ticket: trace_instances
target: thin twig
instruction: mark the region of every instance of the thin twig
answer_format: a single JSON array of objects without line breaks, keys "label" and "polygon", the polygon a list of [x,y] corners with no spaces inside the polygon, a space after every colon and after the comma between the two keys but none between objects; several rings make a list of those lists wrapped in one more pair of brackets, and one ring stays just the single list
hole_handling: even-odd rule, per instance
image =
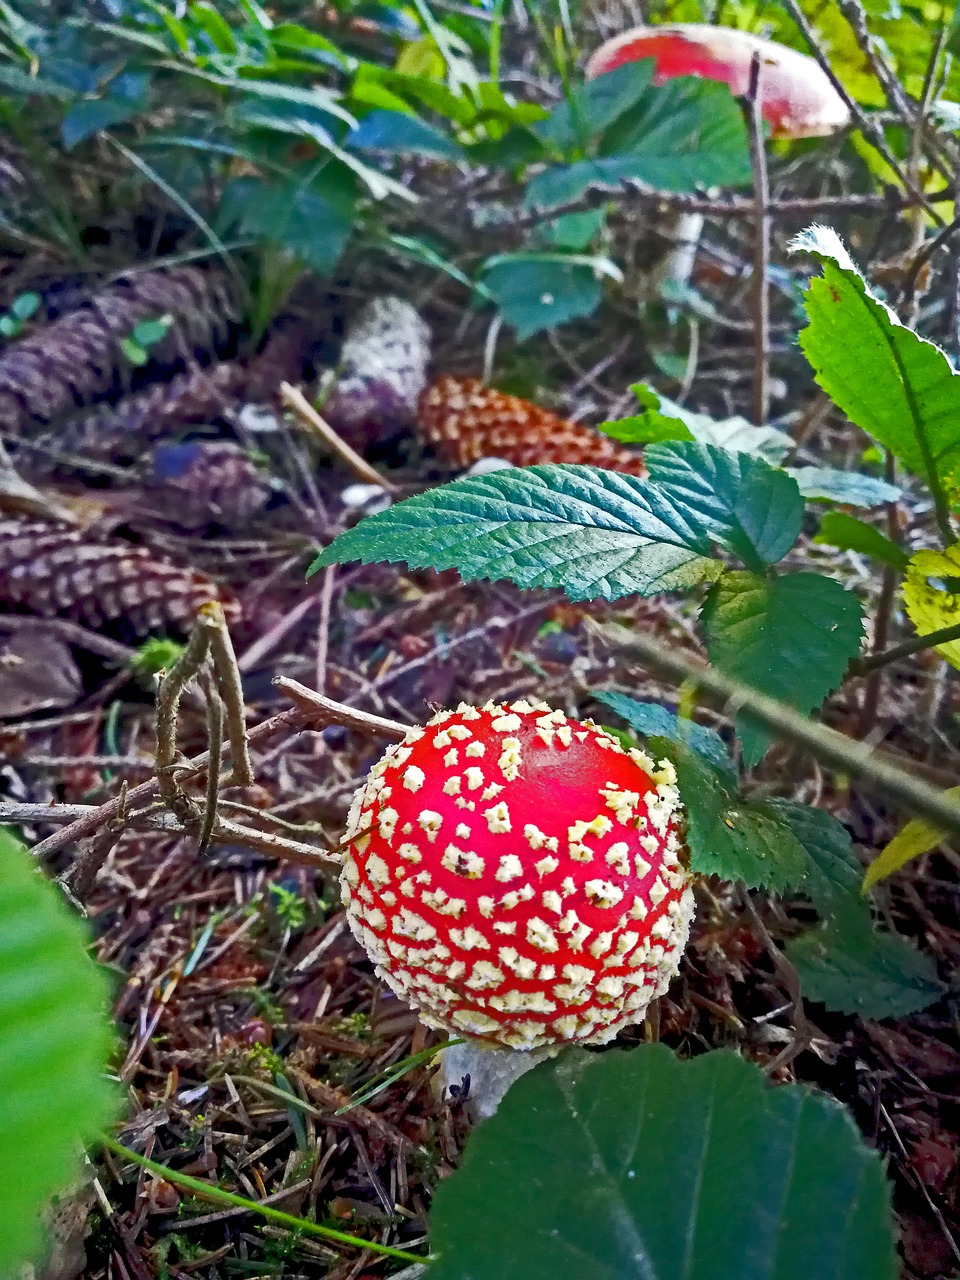
[{"label": "thin twig", "polygon": [[186,685],[201,669],[209,649],[211,629],[200,618],[193,630],[186,646],[173,666],[160,680],[156,700],[156,774],[161,797],[185,826],[198,820],[200,815],[197,806],[182,789],[174,775],[177,762],[177,725],[180,700]]},{"label": "thin twig", "polygon": [[340,859],[335,853],[327,852],[301,842],[236,823],[218,817],[212,836],[219,842],[239,844],[268,856],[310,867],[315,869],[328,870],[339,866]]},{"label": "thin twig", "polygon": [[[874,617],[872,656],[880,654],[888,642],[899,575],[895,568],[889,564],[884,566],[881,579],[881,587]],[[865,737],[872,732],[876,721],[883,684],[882,663],[875,665],[865,687],[858,725],[861,736]],[[887,534],[893,542],[900,543],[900,519],[896,501],[886,505]],[[885,479],[892,485],[896,478],[896,465],[893,453],[887,450],[885,456]]]},{"label": "thin twig", "polygon": [[943,644],[960,639],[960,624],[953,624],[935,631],[916,636],[884,651],[873,653],[867,657],[851,663],[850,675],[863,675],[919,652],[938,647]]},{"label": "thin twig", "polygon": [[770,259],[771,219],[768,209],[769,189],[762,111],[762,58],[758,51],[752,57],[747,101],[749,108],[750,134],[755,206],[754,223],[754,256],[752,289],[754,361],[753,380],[753,420],[759,426],[765,425],[769,411],[769,333],[770,317],[768,280]]},{"label": "thin twig", "polygon": [[280,387],[281,402],[293,412],[300,422],[309,428],[361,479],[382,489],[393,496],[397,493],[396,487],[382,476],[361,457],[326,421],[309,402],[300,390],[283,381]]},{"label": "thin twig", "polygon": [[208,625],[210,648],[224,706],[232,761],[232,784],[243,787],[253,786],[254,778],[247,745],[245,702],[240,671],[222,607],[219,602],[209,602],[201,607],[200,614]]},{"label": "thin twig", "polygon": [[[224,738],[224,708],[214,675],[207,662],[197,676],[204,693],[207,704],[208,747],[213,756],[220,757]],[[218,814],[219,770],[209,770],[207,778],[205,805],[197,837],[198,853],[204,854],[209,846],[217,823]]]},{"label": "thin twig", "polygon": [[331,724],[340,724],[366,733],[400,740],[405,737],[411,727],[396,721],[359,710],[334,701],[308,688],[292,678],[277,676],[272,683],[303,709],[312,712],[312,719]]},{"label": "thin twig", "polygon": [[928,785],[913,773],[878,760],[870,745],[855,741],[821,723],[807,719],[788,706],[714,670],[698,664],[645,633],[610,624],[602,625],[586,618],[587,627],[608,644],[654,668],[720,702],[730,716],[743,709],[779,739],[801,748],[819,761],[851,777],[858,778],[887,801],[897,801],[946,830],[960,834],[960,801]]}]

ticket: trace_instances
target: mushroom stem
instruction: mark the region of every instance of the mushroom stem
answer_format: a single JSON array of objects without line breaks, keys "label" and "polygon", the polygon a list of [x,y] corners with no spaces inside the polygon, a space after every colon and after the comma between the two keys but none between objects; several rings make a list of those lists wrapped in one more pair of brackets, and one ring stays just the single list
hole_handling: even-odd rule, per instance
[{"label": "mushroom stem", "polygon": [[678,212],[670,227],[670,249],[657,264],[651,277],[651,298],[656,297],[663,285],[669,281],[682,285],[689,285],[692,276],[705,219],[703,213],[691,212]]},{"label": "mushroom stem", "polygon": [[435,1060],[440,1067],[433,1079],[433,1088],[442,1099],[448,1100],[459,1091],[465,1092],[465,1108],[470,1119],[479,1122],[493,1115],[507,1091],[518,1078],[542,1062],[556,1055],[562,1046],[550,1045],[527,1051],[489,1047],[476,1040],[453,1042],[439,1051]]}]

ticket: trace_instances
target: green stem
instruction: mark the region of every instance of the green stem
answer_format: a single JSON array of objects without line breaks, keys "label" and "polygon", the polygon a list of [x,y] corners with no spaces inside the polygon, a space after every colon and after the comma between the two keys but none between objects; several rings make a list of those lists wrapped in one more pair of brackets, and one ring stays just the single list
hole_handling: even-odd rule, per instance
[{"label": "green stem", "polygon": [[935,648],[943,644],[960,639],[960,623],[956,623],[926,634],[916,636],[884,651],[852,662],[850,668],[850,675],[863,675],[882,667],[890,663],[928,649]]},{"label": "green stem", "polygon": [[259,1215],[273,1222],[304,1234],[317,1236],[366,1251],[412,1263],[430,1262],[431,1258],[372,1242],[272,1208],[177,1171],[144,1156],[105,1136],[102,1145],[123,1159],[132,1161],[157,1176],[192,1191],[198,1196],[217,1203],[227,1204]]},{"label": "green stem", "polygon": [[665,673],[679,683],[687,681],[694,687],[724,704],[728,715],[744,710],[779,739],[800,747],[821,762],[851,777],[858,778],[887,801],[897,801],[942,828],[960,834],[960,801],[932,787],[914,774],[878,759],[871,745],[854,740],[798,713],[788,706],[710,668],[699,665],[648,635],[618,626],[588,622],[589,628],[622,653],[637,658],[652,668]]}]

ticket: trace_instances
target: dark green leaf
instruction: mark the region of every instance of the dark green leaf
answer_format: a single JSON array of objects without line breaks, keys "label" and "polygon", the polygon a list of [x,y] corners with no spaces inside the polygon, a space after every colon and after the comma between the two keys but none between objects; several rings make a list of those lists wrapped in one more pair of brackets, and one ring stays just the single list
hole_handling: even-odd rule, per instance
[{"label": "dark green leaf", "polygon": [[902,1017],[926,1007],[942,997],[945,989],[938,979],[932,958],[919,950],[900,935],[874,929],[867,908],[857,901],[822,928],[811,930],[790,942],[786,949],[787,957],[797,970],[805,997],[823,1004],[829,1009],[866,1018]]},{"label": "dark green leaf", "polygon": [[498,256],[486,262],[481,278],[482,283],[496,302],[505,321],[515,327],[518,340],[523,341],[538,332],[593,313],[602,298],[602,284],[596,268],[596,261],[560,254],[538,253],[518,253]]},{"label": "dark green leaf", "polygon": [[109,1007],[109,986],[86,952],[87,932],[67,909],[61,894],[38,872],[27,852],[7,832],[0,830],[0,1224],[0,1275],[20,1275],[19,1267],[40,1245],[41,1214],[50,1196],[63,1188],[79,1165],[82,1142],[91,1140],[109,1120],[114,1101],[105,1076],[112,1039],[104,1011]]},{"label": "dark green leaf", "polygon": [[358,128],[347,137],[347,144],[355,149],[417,154],[455,160],[463,157],[462,150],[455,141],[431,125],[412,115],[391,110],[376,109],[369,112],[361,121]]},{"label": "dark green leaf", "polygon": [[786,468],[796,480],[804,498],[826,500],[845,505],[867,508],[898,501],[903,495],[901,489],[878,478],[861,473],[828,468],[812,467]]},{"label": "dark green leaf", "polygon": [[[858,599],[834,580],[814,573],[795,573],[769,578],[746,572],[730,572],[712,588],[702,613],[710,660],[719,670],[804,713],[812,712],[839,685],[862,640],[862,610]],[[767,733],[745,715],[737,721],[746,764],[753,765],[762,757],[769,739]]]},{"label": "dark green leaf", "polygon": [[147,95],[149,79],[146,74],[132,72],[119,77],[111,86],[111,92],[104,97],[92,99],[82,99],[74,104],[64,116],[61,126],[61,134],[65,147],[69,149],[96,133],[132,118],[146,110],[149,104]]},{"label": "dark green leaf", "polygon": [[604,209],[598,208],[578,213],[568,213],[541,227],[540,232],[544,242],[556,248],[577,251],[587,249],[605,225],[606,213]]},{"label": "dark green leaf", "polygon": [[654,62],[648,59],[610,72],[569,90],[567,98],[556,106],[547,118],[536,124],[534,131],[543,141],[563,150],[570,150],[599,135],[626,112],[637,105],[646,95],[653,76]]},{"label": "dark green leaf", "polygon": [[666,755],[675,765],[686,817],[686,841],[694,872],[745,883],[749,887],[765,887],[782,892],[803,886],[809,865],[805,850],[784,817],[768,802],[747,800],[738,796],[737,777],[731,768],[718,768],[692,749],[663,738],[650,739],[651,750],[657,755]]},{"label": "dark green leaf", "polygon": [[640,701],[616,691],[597,691],[593,696],[614,711],[644,738],[661,737],[686,745],[720,768],[730,769],[731,762],[728,750],[719,734],[688,719],[680,718],[659,703]]},{"label": "dark green leaf", "polygon": [[507,470],[457,480],[397,504],[341,535],[321,555],[310,569],[347,561],[406,561],[411,567],[456,568],[465,579],[509,578],[522,587],[561,587],[572,599],[614,598],[631,593],[651,594],[688,587],[722,572],[720,562],[709,557],[710,545],[698,513],[675,498],[668,489],[617,472],[579,466],[546,466]]},{"label": "dark green leaf", "polygon": [[472,1134],[460,1169],[439,1183],[431,1213],[432,1280],[894,1280],[899,1273],[887,1181],[881,1156],[866,1145],[849,1114],[831,1098],[792,1084],[772,1088],[760,1070],[733,1052],[717,1051],[683,1062],[662,1044],[598,1054],[574,1051],[537,1067],[513,1085],[495,1115]]},{"label": "dark green leaf", "polygon": [[810,898],[821,914],[832,915],[843,905],[859,898],[863,869],[853,851],[851,838],[846,828],[826,811],[796,802],[777,799],[769,802],[770,808],[786,822],[806,852],[807,868],[804,880],[792,886]]},{"label": "dark green leaf", "polygon": [[222,215],[225,222],[236,221],[240,232],[283,247],[321,274],[328,274],[337,263],[351,234],[354,217],[355,185],[352,176],[330,163],[311,184],[300,180],[274,181],[252,178],[241,178],[233,181],[225,194]]},{"label": "dark green leaf", "polygon": [[809,325],[801,332],[800,342],[821,386],[849,418],[890,451],[925,482],[940,502],[960,463],[960,378],[941,349],[904,326],[888,307],[872,294],[834,232],[817,226],[794,240],[794,248],[813,253],[822,265],[823,277],[812,280],[805,299]]},{"label": "dark green leaf", "polygon": [[906,569],[910,559],[905,551],[888,537],[873,526],[846,513],[828,512],[821,521],[819,534],[814,538],[814,543],[855,551],[879,560],[902,572]]},{"label": "dark green leaf", "polygon": [[795,481],[784,472],[746,454],[688,442],[672,442],[649,446],[644,457],[652,479],[675,494],[681,503],[688,505],[707,534],[739,557],[751,568],[760,569],[781,559],[794,544],[802,526],[803,504]]}]

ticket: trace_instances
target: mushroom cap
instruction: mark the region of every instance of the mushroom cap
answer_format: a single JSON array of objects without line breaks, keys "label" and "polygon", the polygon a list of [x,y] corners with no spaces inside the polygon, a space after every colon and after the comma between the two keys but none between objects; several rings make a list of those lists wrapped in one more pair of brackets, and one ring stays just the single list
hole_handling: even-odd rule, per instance
[{"label": "mushroom cap", "polygon": [[698,76],[727,83],[734,95],[741,96],[748,92],[752,58],[756,51],[762,56],[761,112],[776,138],[826,137],[850,124],[849,108],[815,59],[785,46],[732,28],[699,23],[636,27],[602,44],[590,58],[586,70],[587,79],[595,78],[622,65],[648,58],[655,59],[655,84],[679,76]]},{"label": "mushroom cap", "polygon": [[677,830],[679,799],[673,766],[624,747],[590,721],[576,722],[545,705],[519,702],[444,710],[387,750],[353,798],[340,885],[350,927],[391,989],[418,1009],[426,1024],[520,1050],[568,1042],[604,1043],[639,1019],[677,972],[694,906]]}]

